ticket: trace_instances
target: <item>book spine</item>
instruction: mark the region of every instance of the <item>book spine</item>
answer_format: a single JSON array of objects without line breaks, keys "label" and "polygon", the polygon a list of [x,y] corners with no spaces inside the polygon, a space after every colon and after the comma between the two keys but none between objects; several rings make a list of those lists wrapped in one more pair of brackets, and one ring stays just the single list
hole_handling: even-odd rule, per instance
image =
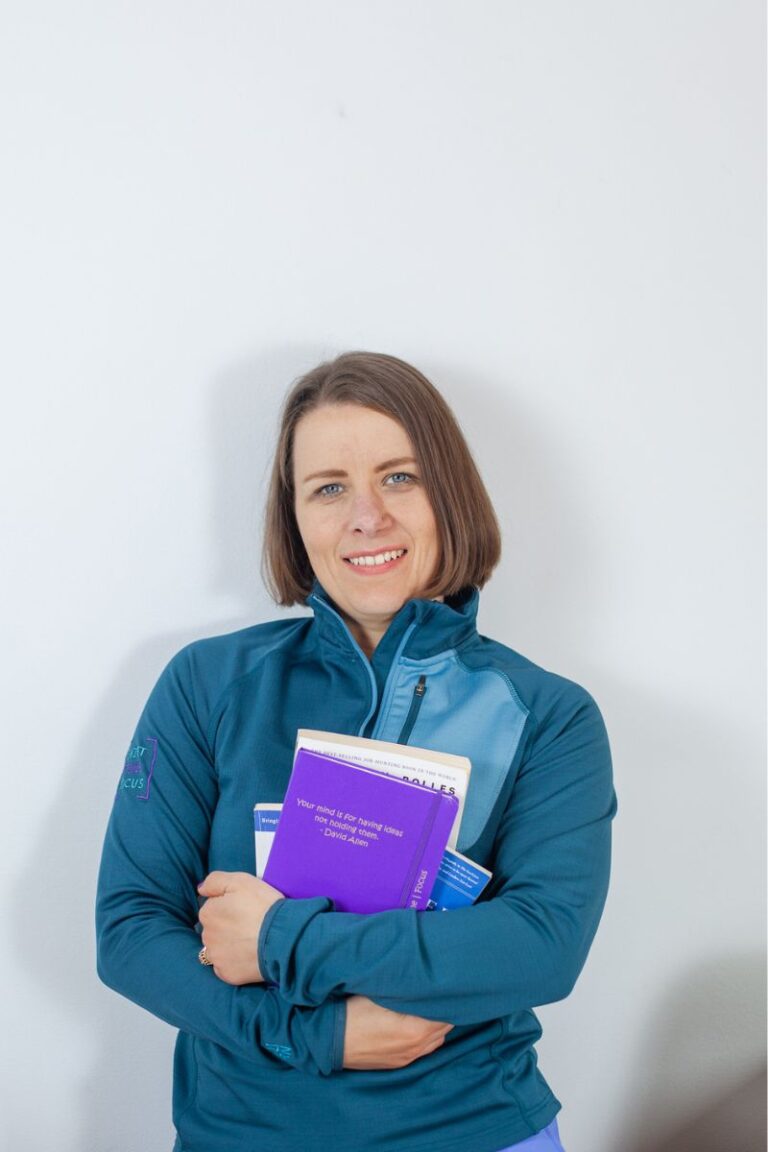
[{"label": "book spine", "polygon": [[438,816],[443,802],[440,794],[436,794],[430,807],[428,819],[425,820],[402,891],[401,907],[413,909],[422,909],[426,907],[435,877],[436,869],[430,866],[431,862],[428,858],[428,853]]}]

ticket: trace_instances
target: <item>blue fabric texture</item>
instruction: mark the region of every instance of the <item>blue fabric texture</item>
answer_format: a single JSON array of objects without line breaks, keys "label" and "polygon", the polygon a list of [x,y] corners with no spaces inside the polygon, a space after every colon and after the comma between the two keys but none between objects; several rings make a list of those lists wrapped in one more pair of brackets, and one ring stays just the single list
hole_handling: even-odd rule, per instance
[{"label": "blue fabric texture", "polygon": [[[427,1152],[492,1152],[519,1145],[532,1152],[560,1106],[537,1067],[535,1045],[541,1030],[532,1008],[567,996],[583,966],[603,908],[608,883],[611,823],[615,808],[609,748],[601,715],[588,692],[476,632],[477,592],[440,603],[413,599],[400,610],[369,662],[319,586],[309,600],[314,616],[271,623],[193,643],[176,655],[162,674],[132,735],[105,841],[97,902],[98,969],[104,982],[177,1028],[173,1110],[178,1152],[265,1152],[329,1144],[338,1152]],[[269,911],[259,939],[260,964],[270,986],[230,987],[198,963],[197,884],[211,869],[254,872],[253,804],[283,801],[299,726],[397,740],[405,730],[409,744],[468,755],[474,765],[459,847],[494,875],[478,906],[444,913],[400,910],[367,916],[337,913],[328,899],[281,900]],[[358,1072],[342,1069],[346,998],[358,992],[388,1007],[455,1024],[444,1045],[433,1054],[397,1071]],[[413,724],[412,693],[420,677],[426,677],[426,691]]]}]

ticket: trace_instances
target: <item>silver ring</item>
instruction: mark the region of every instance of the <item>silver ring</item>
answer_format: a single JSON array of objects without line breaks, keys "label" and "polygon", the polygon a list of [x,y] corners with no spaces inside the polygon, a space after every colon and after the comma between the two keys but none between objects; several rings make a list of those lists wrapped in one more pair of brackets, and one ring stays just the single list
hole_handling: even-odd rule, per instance
[{"label": "silver ring", "polygon": [[199,963],[205,966],[213,966],[213,961],[211,961],[207,955],[206,947],[205,946],[199,951],[198,956]]}]

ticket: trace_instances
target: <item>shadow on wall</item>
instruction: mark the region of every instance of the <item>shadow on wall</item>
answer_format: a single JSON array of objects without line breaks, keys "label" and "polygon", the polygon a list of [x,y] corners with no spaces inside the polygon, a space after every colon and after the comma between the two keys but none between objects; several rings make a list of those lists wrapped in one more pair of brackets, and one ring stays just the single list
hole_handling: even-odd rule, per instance
[{"label": "shadow on wall", "polygon": [[[724,956],[721,961],[711,962],[693,972],[662,1007],[649,1027],[645,1067],[654,1069],[633,1103],[633,1113],[623,1128],[626,1134],[618,1152],[766,1152],[765,990],[763,957]],[[723,1083],[722,1069],[725,1064],[734,1070],[729,1083]]]},{"label": "shadow on wall", "polygon": [[763,1066],[668,1134],[632,1148],[632,1152],[766,1152],[766,1068]]},{"label": "shadow on wall", "polygon": [[282,399],[292,381],[323,359],[323,351],[316,346],[296,346],[290,350],[280,348],[229,366],[215,380],[211,389],[206,417],[209,436],[211,498],[209,538],[213,541],[210,560],[211,570],[204,575],[211,592],[227,594],[248,605],[253,605],[255,598],[273,618],[277,610],[262,590],[260,570],[260,545],[263,527],[263,515]]},{"label": "shadow on wall", "polygon": [[[18,893],[14,894],[13,928],[9,935],[28,975],[39,983],[41,1004],[48,998],[55,1003],[57,1016],[68,1010],[73,1035],[84,1037],[92,1053],[92,1065],[76,1078],[81,1093],[75,1113],[78,1130],[69,1142],[63,1132],[56,1144],[64,1152],[133,1152],[138,1149],[170,1149],[171,1030],[102,986],[95,973],[94,902],[97,871],[106,822],[125,753],[138,717],[129,701],[147,695],[169,657],[192,637],[178,633],[157,637],[138,648],[125,662],[101,698],[93,702],[94,715],[79,740]],[[48,1140],[35,1144],[35,1131],[43,1132],[38,1119],[29,1117],[24,1132],[11,1133],[9,1147],[41,1152],[50,1146]],[[168,1137],[164,1145],[157,1140],[164,1120]],[[68,1059],[65,1039],[59,1057]]]},{"label": "shadow on wall", "polygon": [[[71,1014],[71,1034],[92,1051],[92,1066],[76,1077],[81,1096],[75,1112],[78,1129],[72,1136],[62,1131],[56,1145],[63,1152],[161,1152],[172,1147],[171,1100],[173,1030],[99,984],[95,969],[94,902],[97,872],[106,823],[125,754],[144,703],[165,664],[181,647],[198,637],[232,631],[275,616],[277,611],[260,587],[259,566],[260,508],[255,512],[274,438],[274,427],[281,394],[296,371],[296,355],[283,354],[224,375],[212,388],[210,419],[213,487],[210,531],[212,568],[189,576],[217,596],[229,596],[235,615],[155,636],[136,647],[127,636],[125,647],[130,653],[103,694],[91,704],[91,717],[71,754],[59,792],[51,803],[40,841],[30,847],[30,862],[13,897],[8,947],[15,952],[27,975],[38,982],[41,1006],[49,999],[57,1017]],[[10,1147],[39,1152],[50,1147],[34,1117],[14,1119],[13,1114],[3,1130]],[[60,1046],[63,1060],[67,1058],[66,1037]]]},{"label": "shadow on wall", "polygon": [[502,533],[502,561],[481,597],[480,631],[489,620],[488,634],[546,666],[551,652],[580,661],[594,648],[591,642],[604,611],[605,537],[595,526],[596,512],[588,501],[582,448],[577,434],[557,421],[531,397],[535,384],[534,372],[522,385],[512,369],[503,382],[485,375],[482,365],[458,364],[436,360],[418,364],[442,391],[456,413],[495,506]]}]

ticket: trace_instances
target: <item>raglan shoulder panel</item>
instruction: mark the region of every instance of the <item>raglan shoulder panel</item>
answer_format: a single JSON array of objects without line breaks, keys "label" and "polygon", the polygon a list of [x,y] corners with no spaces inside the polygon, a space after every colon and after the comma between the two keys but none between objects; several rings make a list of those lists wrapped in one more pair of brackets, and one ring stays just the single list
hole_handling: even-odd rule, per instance
[{"label": "raglan shoulder panel", "polygon": [[271,654],[282,648],[300,648],[306,643],[312,621],[310,616],[262,623],[233,632],[195,640],[182,648],[170,661],[168,669],[175,671],[189,691],[193,707],[201,727],[210,738],[218,717],[229,695],[241,681],[257,673]]},{"label": "raglan shoulder panel", "polygon": [[479,635],[474,643],[467,645],[458,653],[463,666],[474,671],[493,669],[507,681],[510,692],[529,718],[526,744],[527,755],[530,751],[532,742],[554,738],[576,713],[583,709],[594,710],[599,717],[599,709],[589,691],[575,681],[545,669],[507,646]]}]

